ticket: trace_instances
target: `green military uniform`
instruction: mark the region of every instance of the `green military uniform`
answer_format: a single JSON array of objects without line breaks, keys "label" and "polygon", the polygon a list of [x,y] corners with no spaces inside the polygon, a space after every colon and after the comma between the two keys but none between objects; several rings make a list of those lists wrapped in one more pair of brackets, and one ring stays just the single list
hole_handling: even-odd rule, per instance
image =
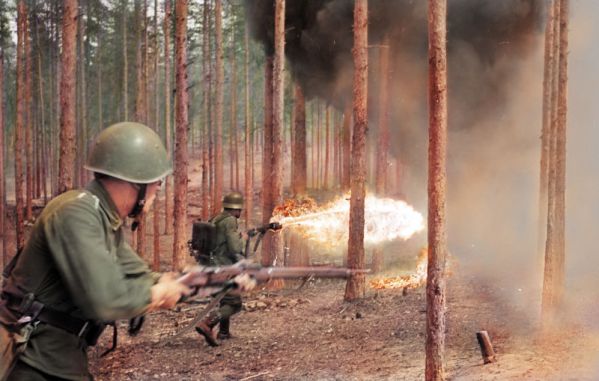
[{"label": "green military uniform", "polygon": [[[222,266],[231,265],[243,258],[243,254],[245,243],[238,229],[238,219],[226,210],[213,218],[209,221],[216,225],[216,247],[211,256],[211,266]],[[218,315],[220,319],[220,326],[221,332],[226,331],[228,335],[229,318],[240,311],[242,307],[242,300],[239,293],[230,292],[221,300]]]},{"label": "green military uniform", "polygon": [[[150,288],[158,280],[158,274],[153,273],[125,241],[122,227],[123,223],[111,198],[100,182],[93,180],[86,189],[69,191],[53,199],[44,209],[33,228],[31,235],[5,285],[0,303],[0,330],[22,335],[24,330],[32,331],[23,353],[18,357],[22,363],[49,375],[71,380],[90,379],[86,351],[88,344],[77,335],[43,322],[16,324],[20,316],[15,305],[11,305],[10,300],[32,292],[35,300],[57,311],[65,313],[75,318],[97,322],[104,322],[133,317],[144,313],[150,304],[151,296]],[[0,341],[0,349],[9,347],[9,343]],[[6,340],[7,334],[2,334],[0,340]]]}]

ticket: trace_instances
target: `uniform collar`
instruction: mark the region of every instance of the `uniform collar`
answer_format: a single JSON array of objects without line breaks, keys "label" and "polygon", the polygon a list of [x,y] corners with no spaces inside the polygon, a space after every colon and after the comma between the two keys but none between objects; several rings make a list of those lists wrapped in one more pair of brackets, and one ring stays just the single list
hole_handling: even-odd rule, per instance
[{"label": "uniform collar", "polygon": [[117,230],[122,226],[123,222],[118,213],[117,208],[112,199],[110,195],[103,186],[100,181],[94,179],[87,185],[86,189],[94,195],[100,200],[100,204],[102,208],[106,213],[110,221],[111,226],[113,230]]}]

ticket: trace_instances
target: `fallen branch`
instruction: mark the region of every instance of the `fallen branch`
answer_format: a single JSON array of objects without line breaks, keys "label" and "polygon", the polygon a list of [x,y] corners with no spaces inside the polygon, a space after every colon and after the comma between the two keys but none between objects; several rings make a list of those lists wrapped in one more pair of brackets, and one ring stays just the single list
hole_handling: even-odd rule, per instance
[{"label": "fallen branch", "polygon": [[238,380],[240,381],[244,381],[248,380],[262,376],[266,375],[270,373],[269,371],[267,371],[254,375]]}]

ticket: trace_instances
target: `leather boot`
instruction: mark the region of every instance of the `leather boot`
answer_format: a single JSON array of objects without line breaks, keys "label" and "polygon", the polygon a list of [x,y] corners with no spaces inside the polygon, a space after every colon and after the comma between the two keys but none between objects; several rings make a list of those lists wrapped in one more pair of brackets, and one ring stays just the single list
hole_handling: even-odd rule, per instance
[{"label": "leather boot", "polygon": [[217,337],[220,340],[226,340],[231,338],[230,332],[229,331],[230,323],[230,319],[228,318],[224,318],[220,320],[219,325],[219,331]]},{"label": "leather boot", "polygon": [[220,317],[217,311],[209,314],[206,318],[196,325],[195,329],[199,334],[203,336],[208,344],[213,347],[220,346],[215,335],[214,328],[219,321]]}]

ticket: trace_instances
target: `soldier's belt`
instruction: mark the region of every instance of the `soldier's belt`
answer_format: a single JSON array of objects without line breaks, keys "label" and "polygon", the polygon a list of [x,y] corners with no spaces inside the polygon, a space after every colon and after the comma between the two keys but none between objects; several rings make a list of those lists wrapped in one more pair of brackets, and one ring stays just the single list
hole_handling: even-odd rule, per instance
[{"label": "soldier's belt", "polygon": [[25,297],[19,297],[9,293],[3,292],[1,296],[7,303],[8,308],[20,314],[20,318],[18,322],[23,324],[36,321],[48,324],[73,334],[85,340],[88,345],[95,345],[105,325],[88,320],[85,320],[74,317],[70,314],[53,309],[34,299],[27,294]]}]

